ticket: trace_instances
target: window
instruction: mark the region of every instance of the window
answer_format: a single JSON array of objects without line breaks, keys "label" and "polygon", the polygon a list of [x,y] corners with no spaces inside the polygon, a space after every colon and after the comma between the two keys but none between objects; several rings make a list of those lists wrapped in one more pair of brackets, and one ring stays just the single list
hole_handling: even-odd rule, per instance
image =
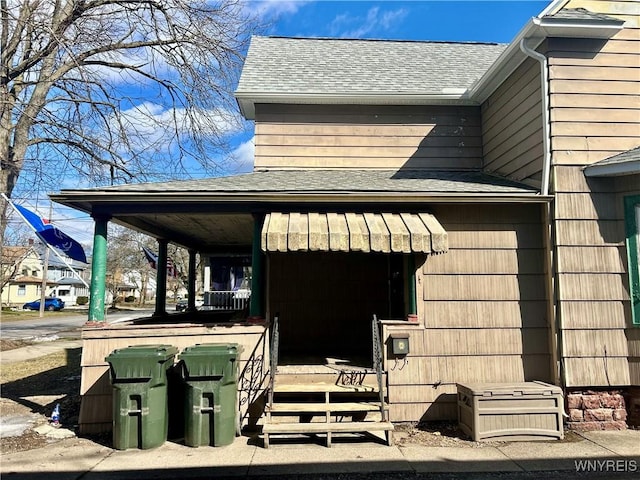
[{"label": "window", "polygon": [[416,279],[415,274],[415,261],[413,255],[403,255],[391,254],[387,256],[388,262],[389,307],[388,319],[407,319],[407,315],[411,314],[416,315],[416,298],[415,283]]},{"label": "window", "polygon": [[21,283],[18,287],[17,295],[20,296],[25,296],[26,294],[26,285],[22,284]]},{"label": "window", "polygon": [[636,326],[640,326],[640,271],[638,263],[640,256],[640,195],[625,197],[625,213],[626,235],[630,290],[632,313],[632,323]]}]

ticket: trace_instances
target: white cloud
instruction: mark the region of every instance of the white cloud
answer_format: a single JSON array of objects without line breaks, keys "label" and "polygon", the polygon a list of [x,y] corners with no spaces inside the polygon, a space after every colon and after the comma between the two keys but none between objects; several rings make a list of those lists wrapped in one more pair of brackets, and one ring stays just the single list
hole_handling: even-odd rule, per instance
[{"label": "white cloud", "polygon": [[314,0],[246,0],[247,9],[251,11],[256,12],[263,17],[276,16],[284,14],[295,14],[300,8],[306,4],[310,3]]},{"label": "white cloud", "polygon": [[[198,131],[200,135],[223,136],[231,135],[240,131],[240,125],[238,120],[237,113],[223,109],[203,111],[193,114],[188,114],[184,108],[168,108],[152,102],[144,102],[127,110],[123,110],[119,116],[122,124],[127,132],[129,141],[134,142],[140,146],[149,146],[170,148],[171,143],[177,139],[173,134],[175,128],[175,133],[182,137],[189,136],[192,131]],[[173,133],[167,136],[168,131]]]},{"label": "white cloud", "polygon": [[255,148],[254,138],[253,137],[249,140],[242,143],[237,147],[234,150],[231,154],[232,163],[229,169],[233,173],[244,173],[253,171]]},{"label": "white cloud", "polygon": [[365,16],[352,15],[348,13],[343,13],[336,16],[329,26],[330,35],[345,38],[362,38],[368,36],[382,36],[382,33],[396,28],[407,16],[409,12],[404,8],[382,12],[378,6],[369,9]]}]

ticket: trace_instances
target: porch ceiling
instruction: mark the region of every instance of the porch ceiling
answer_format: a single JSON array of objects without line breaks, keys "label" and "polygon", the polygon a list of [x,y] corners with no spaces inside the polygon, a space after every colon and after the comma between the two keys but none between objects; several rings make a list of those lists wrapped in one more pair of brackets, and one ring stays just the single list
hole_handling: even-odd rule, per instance
[{"label": "porch ceiling", "polygon": [[137,213],[133,215],[114,214],[112,218],[114,222],[137,230],[157,238],[163,238],[180,245],[197,250],[202,253],[230,253],[250,251],[252,243],[254,221],[252,215],[247,213],[236,213],[232,214],[218,213],[173,212],[171,213]]},{"label": "porch ceiling", "polygon": [[262,231],[262,251],[350,251],[396,253],[442,253],[448,251],[448,240],[446,231],[431,213],[286,213],[274,212],[266,215]]}]

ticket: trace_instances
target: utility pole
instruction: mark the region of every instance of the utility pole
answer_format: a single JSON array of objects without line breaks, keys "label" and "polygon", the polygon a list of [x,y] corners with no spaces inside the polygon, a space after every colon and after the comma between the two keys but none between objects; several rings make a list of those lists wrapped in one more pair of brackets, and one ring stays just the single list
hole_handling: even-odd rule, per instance
[{"label": "utility pole", "polygon": [[[43,271],[43,276],[42,280],[40,301],[39,316],[41,319],[44,315],[45,305],[46,290],[47,286],[48,268],[49,260],[49,245],[44,244],[45,249],[45,253]],[[50,222],[52,215],[52,203],[50,202],[49,214],[48,217]]]}]

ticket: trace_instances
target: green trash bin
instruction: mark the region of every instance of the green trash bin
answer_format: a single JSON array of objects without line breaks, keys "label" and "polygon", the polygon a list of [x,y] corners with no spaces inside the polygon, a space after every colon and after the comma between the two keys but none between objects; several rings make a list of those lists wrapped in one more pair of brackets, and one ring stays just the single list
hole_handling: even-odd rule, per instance
[{"label": "green trash bin", "polygon": [[150,449],[161,445],[167,440],[168,424],[167,385],[167,371],[179,349],[170,345],[139,345],[115,350],[104,359],[110,364],[110,373],[113,390],[113,447],[120,450],[131,448]]},{"label": "green trash bin", "polygon": [[194,447],[207,445],[220,446],[231,444],[236,436],[238,418],[237,393],[238,371],[238,361],[242,348],[236,344],[212,344],[198,344],[184,349],[180,355],[183,380],[185,384],[185,422],[184,439],[186,445]]}]

